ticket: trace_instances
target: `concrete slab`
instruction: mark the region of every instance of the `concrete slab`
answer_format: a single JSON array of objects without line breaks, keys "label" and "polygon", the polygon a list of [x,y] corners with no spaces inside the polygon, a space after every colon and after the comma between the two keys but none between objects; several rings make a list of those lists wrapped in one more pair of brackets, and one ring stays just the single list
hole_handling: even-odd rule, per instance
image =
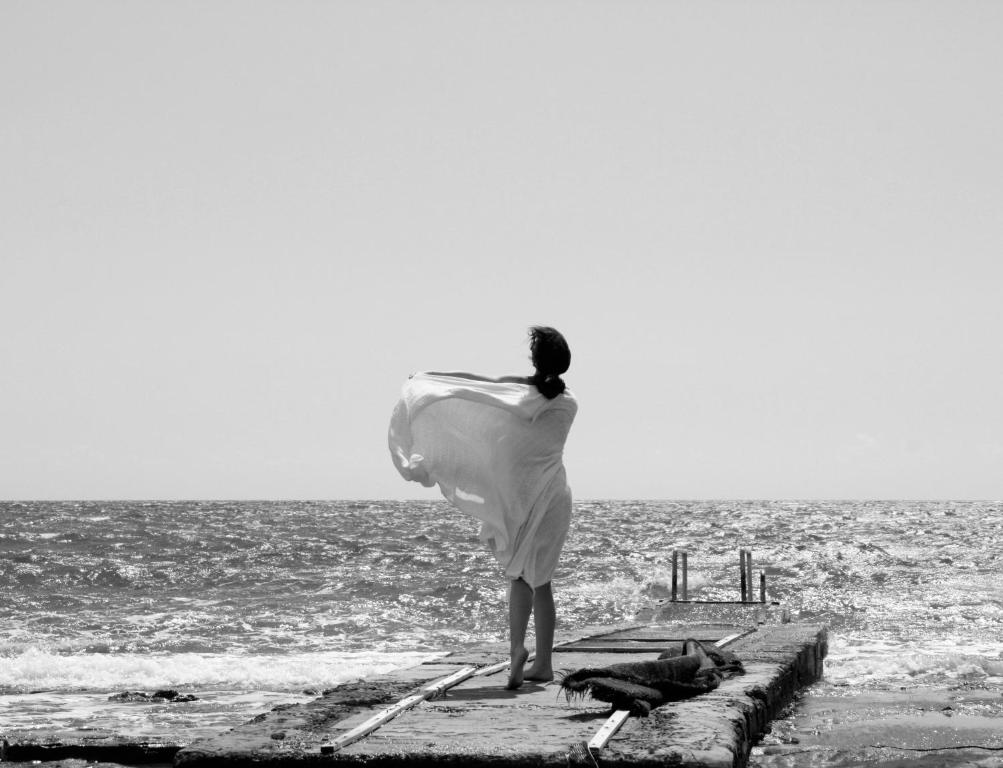
[{"label": "concrete slab", "polygon": [[758,768],[796,768],[803,765],[850,765],[867,764],[886,768],[899,765],[917,766],[1003,766],[1003,686],[980,684],[973,687],[962,684],[949,690],[910,686],[885,690],[853,691],[826,685],[801,698],[796,715],[779,722],[754,750],[752,759]]},{"label": "concrete slab", "polygon": [[[655,709],[649,718],[630,719],[600,754],[590,754],[586,745],[610,714],[608,705],[590,700],[566,701],[555,683],[525,685],[517,691],[504,690],[506,673],[471,678],[437,698],[419,704],[361,740],[325,755],[320,748],[427,681],[458,669],[471,655],[464,654],[382,679],[338,688],[313,702],[270,712],[241,727],[183,749],[174,760],[178,768],[324,763],[382,766],[500,766],[591,765],[598,756],[603,766],[698,766],[702,768],[731,768],[744,765],[752,744],[801,687],[817,679],[826,650],[824,627],[783,624],[762,627],[730,646],[746,665],[746,674],[724,682],[716,691]],[[657,654],[565,651],[554,660],[567,669],[653,659]],[[638,634],[654,641],[674,628],[648,626]]]}]

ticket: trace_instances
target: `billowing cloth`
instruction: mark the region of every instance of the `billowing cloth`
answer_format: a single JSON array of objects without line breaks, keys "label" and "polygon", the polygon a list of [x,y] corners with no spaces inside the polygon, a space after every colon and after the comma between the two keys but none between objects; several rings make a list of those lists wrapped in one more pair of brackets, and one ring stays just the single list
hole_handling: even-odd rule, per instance
[{"label": "billowing cloth", "polygon": [[405,385],[392,415],[388,439],[395,466],[405,479],[430,487],[436,484],[453,505],[481,522],[480,539],[491,549],[509,578],[523,578],[533,589],[551,580],[569,527],[572,501],[562,460],[564,445],[578,406],[569,390],[548,401],[532,384],[500,383],[416,373]]}]

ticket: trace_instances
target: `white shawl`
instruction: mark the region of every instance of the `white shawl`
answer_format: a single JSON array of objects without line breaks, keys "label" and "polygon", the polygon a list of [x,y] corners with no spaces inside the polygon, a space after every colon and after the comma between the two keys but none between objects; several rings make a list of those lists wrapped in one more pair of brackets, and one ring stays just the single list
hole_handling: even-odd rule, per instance
[{"label": "white shawl", "polygon": [[534,588],[550,581],[570,522],[571,500],[562,459],[565,442],[578,406],[570,390],[548,401],[532,384],[486,382],[456,377],[416,374],[406,383],[392,416],[388,440],[395,467],[406,480],[419,482],[427,487],[437,484],[444,495],[454,506],[482,522],[480,538],[494,553],[510,578],[522,578]]}]

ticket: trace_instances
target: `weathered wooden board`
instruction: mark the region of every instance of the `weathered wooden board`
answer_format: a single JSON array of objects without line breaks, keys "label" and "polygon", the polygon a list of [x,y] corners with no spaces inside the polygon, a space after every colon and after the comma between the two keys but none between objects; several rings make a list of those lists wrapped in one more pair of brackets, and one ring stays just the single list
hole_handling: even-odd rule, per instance
[{"label": "weathered wooden board", "polygon": [[[594,639],[615,640],[682,640],[690,638],[700,639],[734,634],[738,625],[732,622],[698,624],[686,623],[660,624],[592,636]],[[747,622],[747,628],[755,627],[755,622]]]},{"label": "weathered wooden board", "polygon": [[746,627],[737,627],[733,624],[663,624],[612,632],[561,644],[555,647],[555,652],[585,651],[615,653],[659,653],[672,648],[678,648],[687,639],[694,639],[706,644],[713,644],[728,636],[753,629],[755,625],[751,624]]}]

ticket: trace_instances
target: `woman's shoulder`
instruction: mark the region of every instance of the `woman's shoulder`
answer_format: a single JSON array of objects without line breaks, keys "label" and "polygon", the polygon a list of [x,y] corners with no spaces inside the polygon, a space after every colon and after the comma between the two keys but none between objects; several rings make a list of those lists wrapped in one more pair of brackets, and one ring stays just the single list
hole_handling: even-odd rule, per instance
[{"label": "woman's shoulder", "polygon": [[556,410],[569,411],[572,413],[576,413],[578,409],[578,402],[573,392],[567,387],[563,392],[548,401],[549,407]]}]

